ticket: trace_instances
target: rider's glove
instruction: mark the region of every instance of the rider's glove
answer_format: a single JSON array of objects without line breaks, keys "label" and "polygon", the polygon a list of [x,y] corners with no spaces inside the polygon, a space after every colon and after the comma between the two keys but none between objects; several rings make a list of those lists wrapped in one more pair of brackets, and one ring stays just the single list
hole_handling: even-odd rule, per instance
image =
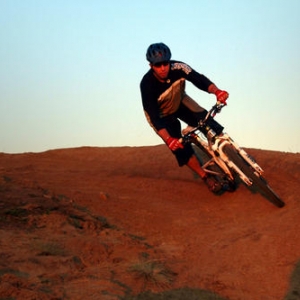
[{"label": "rider's glove", "polygon": [[169,137],[166,141],[166,143],[168,146],[170,150],[175,151],[179,149],[179,148],[183,149],[184,147],[177,138]]},{"label": "rider's glove", "polygon": [[218,90],[215,92],[216,98],[217,96],[217,101],[221,103],[226,105],[227,104],[226,101],[229,96],[228,92],[222,90]]}]

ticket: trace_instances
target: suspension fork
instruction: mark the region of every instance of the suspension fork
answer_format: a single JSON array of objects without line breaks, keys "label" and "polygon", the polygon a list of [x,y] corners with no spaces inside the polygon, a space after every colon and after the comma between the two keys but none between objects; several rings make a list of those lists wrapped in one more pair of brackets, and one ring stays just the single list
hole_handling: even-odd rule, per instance
[{"label": "suspension fork", "polygon": [[[230,158],[223,149],[229,146],[234,148],[236,147],[232,144],[230,142],[226,137],[223,142],[221,144],[219,148],[219,152],[222,160],[230,169],[234,171],[234,173],[238,175],[243,182],[245,182],[246,185],[251,186],[252,184],[252,183],[251,179],[246,176],[242,171]],[[238,152],[236,152],[236,155],[238,155]]]},{"label": "suspension fork", "polygon": [[[250,155],[242,148],[226,133],[224,133],[223,137],[232,145],[243,159],[253,168],[255,175],[259,177],[260,176],[264,173],[264,171]],[[222,151],[222,148],[221,149]]]},{"label": "suspension fork", "polygon": [[228,157],[225,151],[224,150],[225,147],[229,145],[236,150],[236,154],[242,156],[240,157],[246,161],[253,169],[256,176],[260,177],[261,173],[258,172],[263,172],[263,171],[259,165],[246,153],[246,151],[239,147],[239,145],[232,140],[229,136],[229,135],[225,133],[222,137],[219,137],[220,140],[224,140],[219,142],[219,146],[216,147],[218,147],[221,158],[226,164],[230,168],[234,170],[236,174],[238,174],[242,181],[244,181],[248,186],[252,186],[253,181],[244,174],[242,170],[233,162]]}]

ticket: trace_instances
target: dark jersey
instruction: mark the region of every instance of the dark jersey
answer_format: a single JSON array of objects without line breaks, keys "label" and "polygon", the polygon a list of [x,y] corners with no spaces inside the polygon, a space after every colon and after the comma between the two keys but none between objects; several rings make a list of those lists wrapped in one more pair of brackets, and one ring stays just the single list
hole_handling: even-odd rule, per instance
[{"label": "dark jersey", "polygon": [[147,119],[151,126],[157,131],[163,128],[165,128],[164,117],[175,113],[184,99],[188,100],[192,106],[197,106],[197,103],[187,96],[185,92],[185,80],[188,80],[201,90],[208,92],[208,88],[212,83],[207,77],[197,72],[183,62],[171,60],[170,65],[170,70],[168,75],[168,79],[161,83],[154,75],[151,68],[144,76],[140,84],[143,108]]}]

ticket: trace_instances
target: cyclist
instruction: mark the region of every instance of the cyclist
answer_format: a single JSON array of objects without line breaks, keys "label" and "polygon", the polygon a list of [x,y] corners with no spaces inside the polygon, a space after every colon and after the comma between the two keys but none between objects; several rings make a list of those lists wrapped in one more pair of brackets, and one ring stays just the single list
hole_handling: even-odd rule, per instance
[{"label": "cyclist", "polygon": [[[146,58],[150,64],[150,69],[143,77],[140,84],[141,95],[144,112],[150,125],[166,144],[175,156],[180,167],[186,165],[200,176],[212,192],[219,193],[222,189],[222,185],[216,179],[205,172],[202,168],[190,144],[182,145],[179,140],[181,136],[181,120],[190,126],[196,127],[200,119],[205,117],[207,111],[185,93],[185,81],[188,80],[201,90],[215,95],[218,101],[225,104],[229,94],[225,91],[220,89],[204,75],[199,73],[183,62],[175,60],[171,60],[171,52],[168,46],[163,43],[154,43],[149,46],[146,53]],[[209,118],[209,124],[214,130],[218,134],[222,133],[223,127],[212,118]]]}]

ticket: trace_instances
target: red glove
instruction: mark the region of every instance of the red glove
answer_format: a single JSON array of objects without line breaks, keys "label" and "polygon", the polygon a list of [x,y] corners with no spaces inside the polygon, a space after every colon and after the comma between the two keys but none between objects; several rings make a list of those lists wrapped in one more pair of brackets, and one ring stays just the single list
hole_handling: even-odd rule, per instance
[{"label": "red glove", "polygon": [[166,141],[166,143],[168,146],[170,150],[175,151],[179,149],[179,148],[183,149],[184,147],[177,138],[169,137]]},{"label": "red glove", "polygon": [[217,101],[221,103],[226,105],[227,104],[226,101],[229,96],[228,92],[222,90],[218,90],[215,92],[216,98],[217,96]]}]

